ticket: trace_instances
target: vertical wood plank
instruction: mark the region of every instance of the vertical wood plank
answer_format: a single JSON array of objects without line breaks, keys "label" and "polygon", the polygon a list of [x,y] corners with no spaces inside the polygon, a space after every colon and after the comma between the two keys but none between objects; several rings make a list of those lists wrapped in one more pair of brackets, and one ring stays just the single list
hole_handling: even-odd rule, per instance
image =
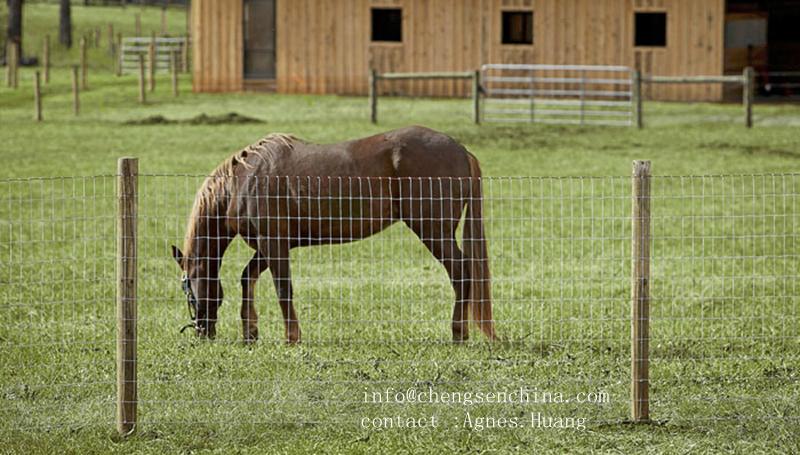
[{"label": "vertical wood plank", "polygon": [[650,273],[650,161],[634,161],[632,180],[632,255],[631,298],[631,342],[632,346],[631,367],[631,417],[634,422],[649,422],[649,295]]},{"label": "vertical wood plank", "polygon": [[134,158],[119,158],[118,165],[117,200],[118,206],[117,227],[117,268],[116,272],[117,292],[117,429],[121,436],[128,436],[135,430],[137,415],[137,221],[138,199],[138,160]]}]

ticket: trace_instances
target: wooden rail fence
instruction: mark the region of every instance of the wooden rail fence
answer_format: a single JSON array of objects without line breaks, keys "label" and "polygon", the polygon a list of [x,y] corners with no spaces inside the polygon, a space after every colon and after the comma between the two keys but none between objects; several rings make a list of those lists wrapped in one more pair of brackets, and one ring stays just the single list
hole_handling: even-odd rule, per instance
[{"label": "wooden rail fence", "polygon": [[481,80],[480,71],[456,72],[431,72],[409,73],[379,73],[375,70],[371,70],[369,80],[369,91],[370,107],[371,113],[370,117],[372,124],[377,123],[378,83],[381,80],[425,80],[448,79],[455,79],[472,80],[472,85],[471,95],[472,101],[473,120],[475,124],[480,124],[480,102]]},{"label": "wooden rail fence", "polygon": [[118,70],[119,74],[137,74],[139,70],[139,56],[146,56],[146,69],[149,74],[151,65],[150,59],[151,47],[153,53],[154,64],[152,64],[154,72],[169,72],[172,66],[172,53],[176,54],[181,64],[179,68],[183,72],[187,71],[188,61],[188,39],[184,37],[127,37],[122,39],[119,53]]},{"label": "wooden rail fence", "polygon": [[643,128],[641,105],[641,83],[653,83],[657,84],[662,83],[698,84],[713,83],[727,83],[742,84],[743,94],[742,100],[744,112],[744,123],[747,128],[751,128],[753,124],[752,117],[755,73],[752,67],[746,67],[740,75],[712,76],[641,76],[636,83],[640,85],[633,90],[638,93],[637,104],[639,108],[637,120],[637,128]]}]

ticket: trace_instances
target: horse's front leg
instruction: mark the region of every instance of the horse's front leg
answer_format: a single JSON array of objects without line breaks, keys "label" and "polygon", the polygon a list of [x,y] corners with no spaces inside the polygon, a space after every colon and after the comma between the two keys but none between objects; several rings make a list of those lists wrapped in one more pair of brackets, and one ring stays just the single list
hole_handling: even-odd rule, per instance
[{"label": "horse's front leg", "polygon": [[242,298],[241,315],[243,327],[243,338],[246,344],[254,342],[258,339],[258,317],[255,304],[255,286],[260,274],[268,267],[268,261],[258,251],[256,253],[243,270],[241,278],[242,292]]},{"label": "horse's front leg", "polygon": [[301,339],[301,333],[298,320],[292,303],[293,295],[290,267],[289,261],[290,259],[288,248],[280,248],[278,253],[270,258],[269,265],[283,317],[285,326],[285,334],[287,343],[292,344],[299,343]]}]

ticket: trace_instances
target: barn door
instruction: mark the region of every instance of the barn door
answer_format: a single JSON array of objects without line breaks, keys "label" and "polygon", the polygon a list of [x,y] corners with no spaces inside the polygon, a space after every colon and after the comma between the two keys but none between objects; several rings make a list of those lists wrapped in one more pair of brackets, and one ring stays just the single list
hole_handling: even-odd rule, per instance
[{"label": "barn door", "polygon": [[244,79],[275,79],[275,20],[276,12],[275,5],[277,0],[244,0],[243,18],[244,44]]}]

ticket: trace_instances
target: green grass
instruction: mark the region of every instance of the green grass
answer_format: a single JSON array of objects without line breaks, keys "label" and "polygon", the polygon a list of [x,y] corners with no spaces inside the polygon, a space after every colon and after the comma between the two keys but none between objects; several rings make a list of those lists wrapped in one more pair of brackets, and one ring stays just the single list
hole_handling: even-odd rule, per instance
[{"label": "green grass", "polygon": [[[20,90],[0,89],[0,319],[0,452],[193,452],[611,452],[798,452],[800,352],[797,276],[798,176],[800,168],[800,107],[789,105],[757,105],[755,129],[745,130],[737,105],[646,103],[646,129],[471,125],[468,100],[380,99],[380,125],[369,125],[365,98],[260,94],[193,94],[187,76],[181,78],[181,97],[173,98],[163,77],[145,107],[138,104],[134,77],[114,78],[107,55],[98,49],[79,118],[72,115],[68,67],[75,55],[55,48],[57,66],[44,93],[44,123],[32,122],[31,69],[22,69]],[[238,274],[250,254],[240,241],[229,251],[222,277],[226,292],[217,341],[209,344],[177,332],[187,318],[168,245],[179,242],[199,178],[232,152],[270,132],[283,131],[323,144],[359,137],[408,124],[422,124],[451,134],[477,155],[487,176],[488,222],[499,334],[509,342],[490,345],[475,336],[465,347],[448,344],[451,293],[444,272],[408,231],[398,225],[362,243],[293,251],[296,302],[306,343],[291,348],[281,344],[282,325],[268,273],[258,287],[261,341],[251,348],[240,345]],[[135,436],[123,442],[114,435],[114,178],[118,156],[138,156],[140,164],[140,237],[139,335],[140,426]],[[653,194],[652,425],[628,425],[629,315],[629,172],[632,159],[653,160]],[[569,394],[599,390],[610,393],[609,404],[489,405],[367,404],[363,395],[389,388],[428,387],[441,392],[509,391],[524,386]],[[522,417],[536,412],[586,418],[586,431],[463,428],[464,416]],[[124,122],[160,115],[174,120],[233,112],[261,119],[264,124],[132,126]],[[442,422],[439,429],[373,431],[359,427],[361,417],[419,417],[433,414]],[[132,29],[134,8],[74,8],[78,29],[113,22]],[[26,42],[34,44],[45,30],[55,30],[56,7],[39,4],[26,6]],[[669,178],[702,174],[768,174],[754,177]],[[159,24],[156,9],[143,15],[145,31]],[[175,10],[169,24],[182,31],[182,16]],[[535,177],[503,181],[503,176]]]}]

